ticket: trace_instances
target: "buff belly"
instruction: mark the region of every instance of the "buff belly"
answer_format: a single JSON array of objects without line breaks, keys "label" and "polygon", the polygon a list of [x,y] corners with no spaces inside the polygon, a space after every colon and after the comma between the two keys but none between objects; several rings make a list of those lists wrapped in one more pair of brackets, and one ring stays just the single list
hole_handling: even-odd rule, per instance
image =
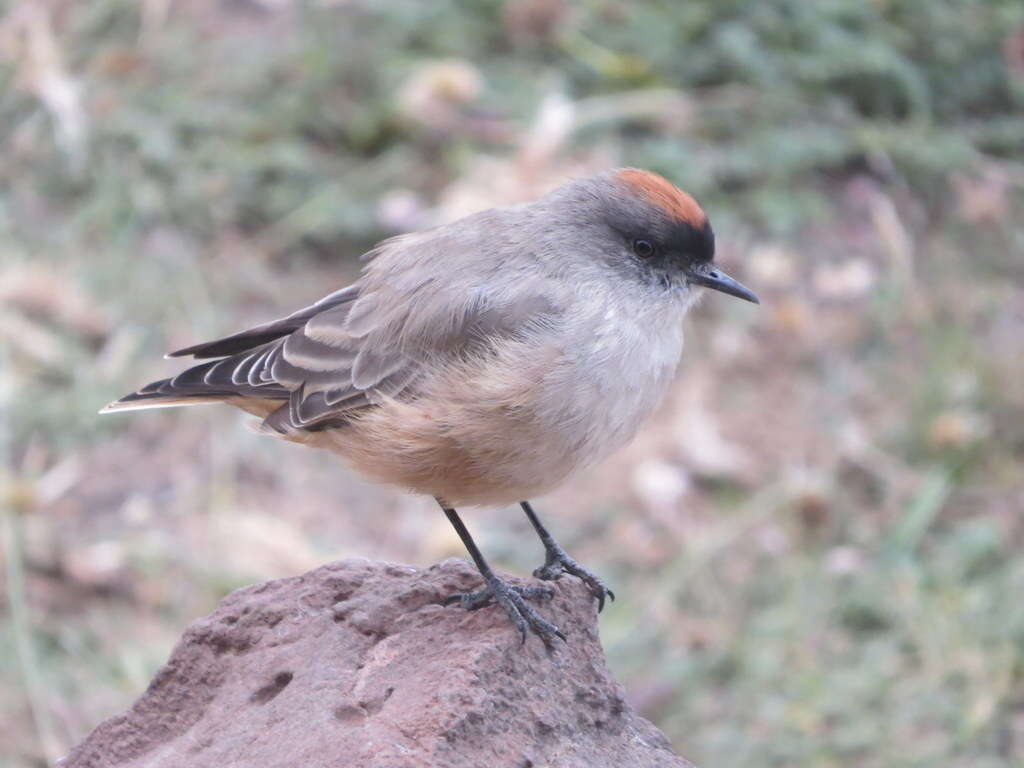
[{"label": "buff belly", "polygon": [[553,489],[579,468],[599,460],[629,441],[663,394],[678,360],[678,353],[656,360],[643,353],[643,345],[631,345],[637,354],[610,355],[619,365],[607,365],[607,348],[594,345],[595,354],[603,355],[602,364],[596,366],[576,349],[573,355],[554,345],[539,346],[534,342],[508,342],[485,355],[445,367],[398,398],[379,398],[376,405],[354,413],[346,426],[318,431],[297,430],[284,438],[337,453],[369,479],[440,498],[452,505],[505,505],[534,497]]}]

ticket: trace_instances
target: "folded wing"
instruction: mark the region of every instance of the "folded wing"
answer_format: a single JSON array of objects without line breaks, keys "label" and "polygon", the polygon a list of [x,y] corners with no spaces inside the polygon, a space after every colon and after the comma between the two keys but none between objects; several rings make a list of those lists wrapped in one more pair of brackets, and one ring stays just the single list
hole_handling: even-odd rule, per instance
[{"label": "folded wing", "polygon": [[424,279],[418,283],[402,286],[400,290],[385,284],[353,284],[290,316],[217,340],[179,350],[172,355],[217,358],[188,369],[174,377],[154,382],[106,407],[105,411],[184,405],[246,398],[267,401],[263,410],[272,409],[264,425],[282,433],[298,429],[314,430],[343,425],[355,412],[410,389],[429,364],[442,364],[493,338],[513,334],[552,315],[550,302],[527,291],[515,299],[505,299],[500,306],[480,292],[468,287],[441,289],[433,279]]}]

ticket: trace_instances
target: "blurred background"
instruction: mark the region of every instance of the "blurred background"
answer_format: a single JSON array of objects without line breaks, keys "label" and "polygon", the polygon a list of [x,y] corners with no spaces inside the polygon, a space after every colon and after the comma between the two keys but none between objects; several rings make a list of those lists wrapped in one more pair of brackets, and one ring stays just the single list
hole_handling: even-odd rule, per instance
[{"label": "blurred background", "polygon": [[[366,484],[329,456],[249,434],[243,414],[216,408],[97,417],[108,400],[181,368],[162,353],[282,315],[353,279],[360,254],[378,239],[497,204],[533,198],[569,177],[625,164],[657,170],[696,195],[715,222],[722,264],[762,296],[761,308],[711,295],[688,320],[688,348],[673,394],[631,447],[540,502],[538,508],[568,551],[606,578],[620,597],[600,618],[610,664],[639,710],[665,730],[681,753],[703,766],[1024,766],[1024,5],[1018,0],[822,0],[698,1],[552,0],[219,0],[28,0],[0,5],[0,594],[0,752],[11,767],[43,766],[138,696],[183,629],[233,588],[356,555],[424,566],[464,550],[432,502]],[[518,510],[480,510],[467,518],[483,548],[502,569],[528,574],[543,554]]]}]

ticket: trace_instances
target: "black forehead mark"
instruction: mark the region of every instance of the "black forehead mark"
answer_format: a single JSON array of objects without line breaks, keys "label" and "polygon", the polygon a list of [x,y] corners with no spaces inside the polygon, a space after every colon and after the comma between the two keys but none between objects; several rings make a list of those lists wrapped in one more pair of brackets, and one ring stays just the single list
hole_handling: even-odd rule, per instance
[{"label": "black forehead mark", "polygon": [[687,222],[676,222],[670,234],[672,247],[693,261],[703,263],[713,260],[715,253],[715,236],[709,221],[706,218],[700,226],[695,226]]}]

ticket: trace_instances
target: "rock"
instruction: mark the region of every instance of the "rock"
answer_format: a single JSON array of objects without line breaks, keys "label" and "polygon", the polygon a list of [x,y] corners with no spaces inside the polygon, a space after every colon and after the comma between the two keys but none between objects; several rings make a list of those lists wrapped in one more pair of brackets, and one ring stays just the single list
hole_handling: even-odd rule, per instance
[{"label": "rock", "polygon": [[502,611],[493,605],[472,613],[437,603],[449,593],[479,588],[480,578],[466,561],[452,559],[424,570],[359,560],[337,562],[302,575],[240,589],[227,597],[212,615],[192,623],[142,696],[128,711],[101,724],[59,764],[63,768],[209,768],[434,767],[685,768],[691,764],[674,754],[663,734],[633,712],[606,667],[597,634],[595,604],[581,583],[569,576],[556,583],[554,599],[541,607],[567,634],[570,641],[549,651],[532,635],[524,645]]}]

